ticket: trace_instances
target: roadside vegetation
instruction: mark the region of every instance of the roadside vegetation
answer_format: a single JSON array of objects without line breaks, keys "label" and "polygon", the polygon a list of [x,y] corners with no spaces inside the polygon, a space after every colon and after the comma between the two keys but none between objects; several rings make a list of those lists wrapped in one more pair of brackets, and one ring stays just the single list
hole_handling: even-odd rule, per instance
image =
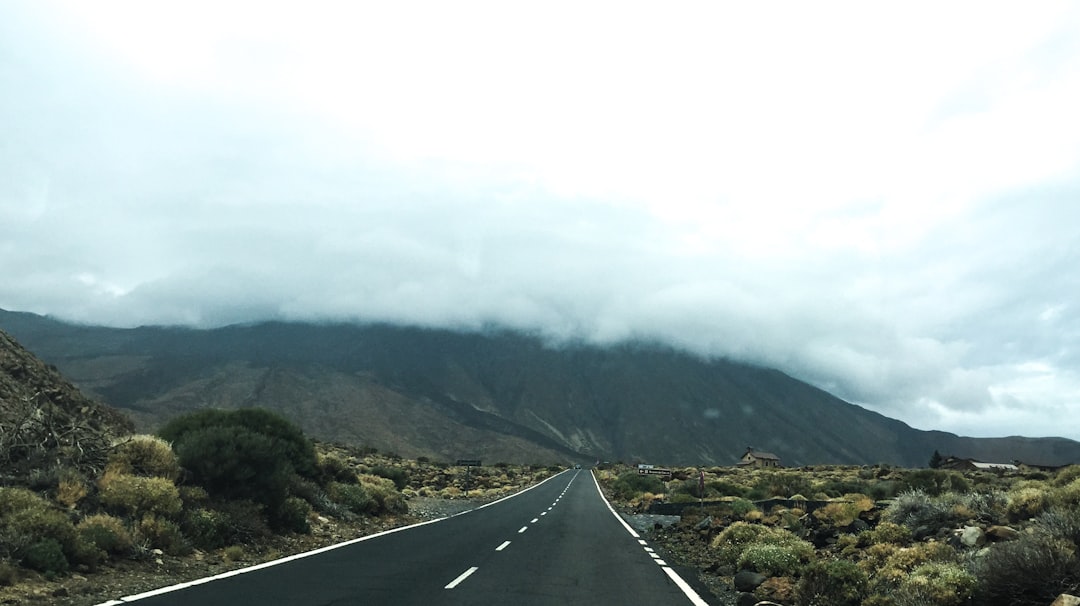
[{"label": "roadside vegetation", "polygon": [[62,588],[56,595],[43,591],[3,593],[19,585],[34,587],[77,575],[81,578],[106,577],[119,566],[142,563],[161,566],[162,558],[216,560],[231,565],[281,556],[285,538],[294,537],[297,550],[313,544],[305,539],[319,529],[328,543],[415,521],[408,504],[415,499],[493,499],[551,475],[555,468],[498,464],[468,471],[429,459],[408,460],[378,451],[315,443],[287,419],[265,410],[254,408],[231,410],[204,410],[174,419],[154,435],[130,435],[113,443],[100,469],[66,467],[62,462],[34,470],[15,485],[0,486],[0,598],[6,603],[20,603],[7,595],[30,595],[46,601],[68,593]]},{"label": "roadside vegetation", "polygon": [[707,585],[754,594],[754,598],[790,606],[951,606],[963,604],[1049,606],[1061,593],[1080,593],[1080,466],[1070,466],[1053,473],[1036,471],[1007,473],[896,469],[886,466],[858,467],[826,466],[777,470],[718,467],[706,469],[703,493],[698,469],[676,469],[670,479],[638,475],[634,468],[615,466],[597,472],[605,491],[630,512],[647,512],[654,503],[685,503],[678,522],[651,530],[651,538],[678,560],[698,568]]}]

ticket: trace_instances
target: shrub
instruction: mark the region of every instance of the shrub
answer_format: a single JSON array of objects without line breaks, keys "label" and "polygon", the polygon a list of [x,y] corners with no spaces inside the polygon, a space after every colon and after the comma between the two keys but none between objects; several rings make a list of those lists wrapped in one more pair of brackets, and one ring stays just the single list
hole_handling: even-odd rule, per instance
[{"label": "shrub", "polygon": [[744,549],[749,545],[770,533],[770,528],[763,526],[740,521],[730,525],[722,531],[713,539],[711,546],[717,550],[718,559],[722,562],[732,565],[736,564]]},{"label": "shrub", "polygon": [[1034,530],[1047,536],[1053,538],[1061,539],[1080,547],[1080,510],[1073,508],[1052,508],[1038,517],[1034,526]]},{"label": "shrub", "polygon": [[739,557],[737,563],[738,567],[753,570],[769,576],[796,576],[804,564],[812,558],[814,552],[813,546],[806,542],[797,540],[783,544],[756,542],[747,545]]},{"label": "shrub", "polygon": [[749,491],[749,489],[740,485],[724,480],[714,480],[706,483],[706,490],[720,496],[724,496],[745,497]]},{"label": "shrub", "polygon": [[[237,543],[254,544],[267,538],[272,534],[263,514],[261,506],[251,501],[239,500],[216,503],[213,509],[208,509],[204,519],[192,520],[194,526],[204,521],[207,525],[204,529],[212,532],[213,539],[208,539],[210,543],[219,541],[223,545]],[[204,518],[203,514],[199,514],[198,518]]]},{"label": "shrub", "polygon": [[317,462],[318,474],[322,484],[326,484],[330,482],[355,483],[357,480],[357,473],[348,462],[339,456],[332,454],[328,454],[318,457]]},{"label": "shrub", "polygon": [[746,567],[753,567],[761,572],[787,570],[792,573],[813,557],[814,550],[811,544],[782,529],[743,522],[734,522],[714,538],[712,545],[717,551],[717,558],[721,563]]},{"label": "shrub", "polygon": [[192,436],[210,429],[232,428],[243,431],[236,433],[251,433],[264,437],[270,444],[270,448],[299,475],[311,478],[316,477],[316,457],[313,443],[303,435],[302,430],[284,418],[267,410],[256,408],[245,408],[230,411],[207,409],[173,419],[158,432],[160,436],[173,444],[174,448],[180,456],[182,466],[188,468],[181,451],[181,446]]},{"label": "shrub", "polygon": [[1059,506],[1066,507],[1076,507],[1080,506],[1080,479],[1076,479],[1069,483],[1054,490],[1051,496],[1052,503]]},{"label": "shrub", "polygon": [[867,576],[855,563],[845,560],[816,561],[805,568],[796,589],[796,604],[803,606],[829,605],[834,606],[858,606],[867,593]]},{"label": "shrub", "polygon": [[175,482],[180,476],[181,468],[176,455],[169,443],[159,437],[150,435],[136,435],[117,443],[108,461],[107,470],[129,475],[163,478]]},{"label": "shrub", "polygon": [[1075,553],[1076,546],[1070,542],[1037,532],[1023,535],[1018,539],[993,545],[987,554],[977,561],[975,571],[978,580],[976,592],[977,602],[988,606],[1005,605],[1046,605],[1062,593],[1074,593],[1080,586],[1080,564]]},{"label": "shrub", "polygon": [[286,531],[306,534],[311,532],[308,518],[312,511],[311,507],[307,501],[297,497],[287,497],[273,516],[272,525],[277,528]]},{"label": "shrub", "polygon": [[757,511],[757,507],[749,500],[741,498],[736,498],[728,504],[733,515],[739,518],[745,518],[751,511]]},{"label": "shrub", "polygon": [[0,587],[13,585],[16,582],[18,575],[17,567],[15,566],[9,561],[5,559],[0,559]]},{"label": "shrub", "polygon": [[406,513],[408,508],[403,496],[395,487],[392,481],[377,476],[361,475],[360,480],[362,485],[373,500],[375,505],[371,511],[373,515]]},{"label": "shrub", "polygon": [[360,484],[350,484],[334,482],[329,487],[329,494],[331,498],[351,512],[360,515],[372,514],[374,509],[377,505],[371,496]]},{"label": "shrub", "polygon": [[193,481],[206,489],[210,495],[236,500],[250,500],[263,505],[270,511],[276,511],[286,498],[289,477],[292,472],[291,464],[274,438],[236,426],[213,426],[192,430],[183,434],[181,441],[176,443],[177,452],[182,465],[191,472]]},{"label": "shrub", "polygon": [[975,587],[977,578],[958,564],[949,562],[928,562],[917,567],[900,582],[898,606],[922,604],[933,604],[937,606],[951,606],[969,603]]},{"label": "shrub", "polygon": [[922,491],[932,496],[937,496],[948,492],[963,493],[970,491],[970,484],[959,472],[933,469],[923,469],[908,472],[902,480],[903,486],[907,491]]},{"label": "shrub", "polygon": [[1058,487],[1067,485],[1080,478],[1080,465],[1070,465],[1057,471],[1052,481],[1053,485]]},{"label": "shrub", "polygon": [[0,488],[0,555],[21,559],[29,547],[45,539],[53,539],[58,543],[66,554],[74,556],[76,552],[76,538],[74,526],[66,514],[54,508],[43,498],[26,488]]},{"label": "shrub", "polygon": [[1034,487],[1024,487],[1009,493],[1006,511],[1007,517],[1013,521],[1030,519],[1045,511],[1049,504],[1049,495],[1047,491]]},{"label": "shrub", "polygon": [[870,545],[885,543],[901,545],[908,545],[911,541],[912,535],[910,529],[905,526],[891,522],[880,522],[876,528],[864,532],[860,534],[860,544],[865,536],[865,544]]},{"label": "shrub", "polygon": [[145,477],[129,475],[108,470],[98,482],[99,491],[102,504],[114,510],[134,516],[148,513],[166,516],[175,516],[181,511],[182,507],[179,491],[172,481],[161,477]]},{"label": "shrub", "polygon": [[409,475],[405,470],[399,467],[376,466],[371,470],[371,474],[391,480],[398,491],[403,490],[409,483]]},{"label": "shrub", "polygon": [[197,508],[186,510],[181,520],[180,526],[183,533],[191,542],[194,547],[205,550],[217,549],[225,546],[230,543],[234,536],[231,521],[228,515],[220,511],[202,508]]},{"label": "shrub", "polygon": [[627,501],[640,497],[645,493],[662,494],[666,492],[666,486],[660,479],[653,475],[643,475],[633,471],[622,473],[612,484],[612,490],[617,499]]},{"label": "shrub", "polygon": [[76,470],[64,470],[59,476],[56,496],[56,500],[70,509],[74,509],[77,503],[87,496],[88,490],[84,478]]},{"label": "shrub", "polygon": [[185,555],[191,551],[191,546],[176,523],[168,519],[151,514],[147,514],[137,523],[137,536],[148,544],[149,548],[157,548],[170,555]]},{"label": "shrub", "polygon": [[129,551],[132,546],[132,539],[127,529],[119,519],[106,514],[98,514],[81,520],[76,529],[81,538],[108,554],[119,554]]},{"label": "shrub", "polygon": [[29,545],[26,549],[22,559],[22,564],[26,567],[44,573],[50,578],[55,575],[67,573],[70,565],[64,554],[64,550],[59,542],[52,538],[46,538]]},{"label": "shrub", "polygon": [[893,586],[905,578],[918,567],[930,562],[955,562],[957,555],[954,549],[946,544],[938,542],[917,543],[910,547],[896,547],[891,544],[880,544],[872,546],[867,552],[868,558],[867,563],[873,567],[870,571],[875,582],[879,586]]},{"label": "shrub", "polygon": [[751,498],[763,498],[777,497],[786,498],[798,494],[809,494],[813,492],[813,487],[809,479],[803,474],[792,472],[766,472],[754,482],[752,489],[747,496]]},{"label": "shrub", "polygon": [[967,512],[958,511],[955,506],[958,502],[955,495],[932,497],[921,489],[900,494],[894,504],[883,513],[884,520],[902,524],[912,530],[915,540],[934,534],[943,529],[950,528],[967,519]]},{"label": "shrub", "polygon": [[874,501],[865,495],[859,494],[855,495],[846,495],[844,501],[835,501],[813,512],[814,517],[826,523],[836,527],[846,527],[852,524],[863,512],[872,510],[874,506]]}]

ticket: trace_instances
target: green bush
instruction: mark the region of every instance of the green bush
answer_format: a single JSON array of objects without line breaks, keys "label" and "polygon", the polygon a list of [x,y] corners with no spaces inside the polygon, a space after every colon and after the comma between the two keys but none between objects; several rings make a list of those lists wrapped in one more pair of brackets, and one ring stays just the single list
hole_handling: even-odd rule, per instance
[{"label": "green bush", "polygon": [[1037,532],[1030,534],[1022,534],[1018,540],[998,543],[992,546],[986,555],[977,560],[975,571],[978,580],[976,592],[977,603],[989,606],[1021,606],[1025,605],[1044,606],[1050,603],[1061,593],[1075,593],[1080,586],[1080,562],[1076,555],[1076,545],[1068,541]]},{"label": "green bush", "polygon": [[796,603],[800,606],[817,606],[821,605],[838,606],[859,606],[867,592],[867,576],[855,563],[845,560],[816,561],[805,568],[796,589]]},{"label": "green bush", "polygon": [[328,454],[318,457],[317,463],[318,475],[321,483],[325,485],[331,482],[354,483],[357,481],[357,473],[347,461],[336,455],[332,454]]},{"label": "green bush", "polygon": [[911,470],[904,475],[902,482],[905,491],[922,491],[931,496],[937,496],[948,492],[959,493],[965,493],[971,490],[970,484],[959,472],[934,469]]},{"label": "green bush", "polygon": [[277,510],[287,497],[287,487],[292,470],[290,462],[272,437],[235,426],[217,426],[196,429],[184,434],[182,440],[176,443],[177,453],[184,468],[190,471],[194,482],[205,488],[210,495],[233,500],[250,500],[263,505],[270,511]]},{"label": "green bush", "polygon": [[891,522],[880,522],[876,528],[862,532],[859,537],[861,544],[868,545],[887,543],[901,545],[905,545],[910,544],[912,537],[911,530],[905,526]]},{"label": "green bush", "polygon": [[376,466],[371,470],[371,474],[391,480],[394,484],[395,488],[400,491],[407,487],[409,483],[409,475],[405,470],[399,467]]},{"label": "green bush", "polygon": [[206,550],[219,548],[235,544],[254,544],[269,537],[271,533],[260,506],[249,501],[228,501],[219,503],[212,507],[200,507],[185,511],[180,521],[180,529],[194,547]]},{"label": "green bush", "polygon": [[766,472],[757,479],[747,497],[756,500],[776,497],[787,498],[799,494],[810,494],[814,492],[812,483],[805,474],[794,472]]},{"label": "green bush", "polygon": [[368,515],[373,514],[377,505],[374,500],[364,487],[358,484],[351,484],[335,482],[329,486],[329,496],[335,501],[351,512],[360,515]]},{"label": "green bush", "polygon": [[18,568],[6,559],[0,559],[0,587],[13,585],[16,581],[18,577]]},{"label": "green bush", "polygon": [[720,496],[744,497],[748,494],[749,489],[743,486],[724,480],[714,480],[706,483],[706,487],[707,493],[711,493]]},{"label": "green bush", "polygon": [[1013,491],[1008,494],[1008,504],[1006,508],[1006,513],[1009,520],[1014,521],[1026,520],[1034,517],[1046,510],[1050,503],[1050,494],[1048,490],[1032,486],[1026,486]]},{"label": "green bush", "polygon": [[217,510],[202,508],[195,508],[185,511],[180,522],[180,529],[194,547],[205,550],[217,549],[230,544],[234,535],[230,518],[227,514]]},{"label": "green bush", "polygon": [[178,489],[171,480],[160,477],[142,477],[109,471],[98,481],[101,503],[109,508],[136,517],[146,513],[174,517],[182,510],[182,502]]},{"label": "green bush", "polygon": [[612,484],[611,488],[617,499],[628,501],[640,497],[645,493],[660,494],[666,493],[667,487],[659,478],[653,475],[642,475],[633,470],[621,474]]},{"label": "green bush", "polygon": [[118,443],[109,457],[107,469],[129,475],[163,478],[175,482],[180,476],[181,468],[176,455],[169,443],[156,436],[146,435],[136,435]]},{"label": "green bush", "polygon": [[371,511],[372,515],[407,513],[408,507],[403,495],[397,491],[392,481],[377,476],[361,475],[360,480],[362,485],[373,500],[375,505]]},{"label": "green bush", "polygon": [[970,518],[971,511],[964,507],[957,507],[964,504],[958,495],[945,495],[938,497],[933,497],[920,489],[900,494],[896,500],[883,514],[883,520],[904,525],[910,529],[917,540],[934,534],[943,529],[950,529]]},{"label": "green bush", "polygon": [[282,530],[305,534],[310,533],[309,515],[313,512],[308,502],[298,497],[287,497],[273,516],[272,525]]},{"label": "green bush", "polygon": [[44,538],[28,546],[23,554],[22,563],[25,567],[44,573],[49,577],[66,573],[69,569],[69,563],[65,556],[63,548],[59,542],[52,538]]},{"label": "green bush", "polygon": [[137,536],[148,543],[149,548],[157,548],[170,555],[185,555],[191,552],[191,546],[178,525],[174,521],[148,513],[137,523]]},{"label": "green bush", "polygon": [[132,547],[132,539],[128,530],[120,520],[106,514],[97,514],[81,521],[76,529],[82,539],[108,554],[120,554],[130,551]]},{"label": "green bush", "polygon": [[6,556],[21,560],[30,546],[46,539],[53,539],[59,544],[66,555],[74,557],[77,552],[77,539],[74,525],[66,514],[52,507],[48,501],[26,488],[0,488],[0,557]]},{"label": "green bush", "polygon": [[813,546],[804,541],[797,540],[781,543],[754,542],[746,546],[739,557],[737,563],[738,568],[753,570],[768,576],[797,576],[802,567],[813,557],[814,551]]},{"label": "green bush", "polygon": [[729,503],[729,507],[732,515],[739,518],[743,518],[749,513],[757,510],[757,507],[749,500],[742,498],[736,498]]},{"label": "green bush", "polygon": [[[316,456],[313,444],[303,433],[301,429],[284,418],[270,411],[257,408],[246,408],[229,411],[210,409],[201,410],[172,420],[159,431],[160,436],[171,443],[179,455],[183,443],[192,435],[208,429],[232,427],[267,438],[276,454],[291,467],[292,471],[304,477],[313,478],[317,476]],[[181,455],[181,464],[187,468]]]},{"label": "green bush", "polygon": [[936,606],[956,606],[969,603],[975,588],[976,578],[959,564],[950,562],[928,562],[917,567],[901,581],[897,595],[901,597],[898,601],[898,606],[922,604],[932,604]]}]

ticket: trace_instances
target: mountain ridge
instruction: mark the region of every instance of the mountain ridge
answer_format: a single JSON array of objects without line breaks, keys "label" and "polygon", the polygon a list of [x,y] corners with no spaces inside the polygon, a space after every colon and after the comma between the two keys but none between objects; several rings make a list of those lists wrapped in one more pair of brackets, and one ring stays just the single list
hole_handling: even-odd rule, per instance
[{"label": "mountain ridge", "polygon": [[1062,438],[970,438],[939,431],[924,431],[843,400],[776,370],[725,360],[706,360],[670,347],[647,343],[628,343],[603,348],[577,343],[555,347],[529,335],[497,330],[475,333],[385,325],[262,323],[207,329],[152,327],[124,329],[72,325],[32,314],[0,311],[0,325],[43,359],[54,364],[82,388],[133,417],[140,429],[149,430],[170,416],[201,407],[265,406],[290,415],[315,437],[395,451],[407,456],[587,461],[597,459],[657,461],[674,464],[732,464],[750,446],[777,453],[789,466],[821,463],[925,465],[933,451],[999,462],[1016,459],[1044,465],[1080,461],[1080,443]]}]

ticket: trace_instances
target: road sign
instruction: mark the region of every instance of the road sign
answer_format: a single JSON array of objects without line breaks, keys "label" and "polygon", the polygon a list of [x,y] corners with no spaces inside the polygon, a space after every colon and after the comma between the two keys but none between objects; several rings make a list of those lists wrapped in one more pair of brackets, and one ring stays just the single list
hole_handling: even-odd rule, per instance
[{"label": "road sign", "polygon": [[459,459],[456,463],[457,466],[465,466],[469,467],[474,466],[481,466],[481,461],[477,459]]},{"label": "road sign", "polygon": [[672,471],[668,469],[657,468],[650,466],[644,468],[639,466],[638,471],[639,475],[663,475],[668,476],[672,475]]}]

